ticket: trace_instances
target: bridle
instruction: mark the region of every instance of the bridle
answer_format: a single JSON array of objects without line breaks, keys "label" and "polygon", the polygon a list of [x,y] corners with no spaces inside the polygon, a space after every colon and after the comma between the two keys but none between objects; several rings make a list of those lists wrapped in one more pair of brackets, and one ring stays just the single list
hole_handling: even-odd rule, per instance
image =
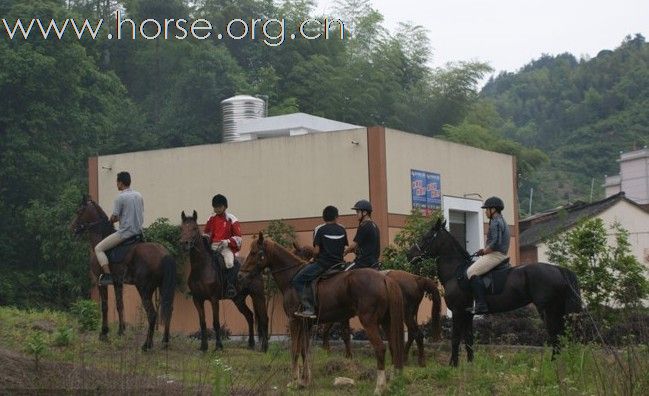
[{"label": "bridle", "polygon": [[[246,275],[246,279],[250,279],[260,275],[263,270],[262,267],[262,263],[265,259],[266,254],[264,244],[260,243],[256,259],[256,262],[253,270]],[[298,263],[282,268],[270,271],[271,275],[279,273],[298,267],[302,265],[302,263]]]},{"label": "bridle", "polygon": [[102,226],[108,223],[108,219],[104,218],[103,217],[98,209],[95,204],[94,201],[90,200],[91,201],[87,201],[85,206],[92,205],[95,209],[100,218],[99,220],[93,222],[81,223],[75,222],[74,231],[75,235],[81,234],[85,232],[91,231],[98,226]]}]

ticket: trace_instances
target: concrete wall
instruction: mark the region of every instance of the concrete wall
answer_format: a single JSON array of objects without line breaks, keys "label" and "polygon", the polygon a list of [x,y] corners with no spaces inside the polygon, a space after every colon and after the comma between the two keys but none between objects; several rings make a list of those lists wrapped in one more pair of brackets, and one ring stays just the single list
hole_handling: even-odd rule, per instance
[{"label": "concrete wall", "polygon": [[133,188],[143,194],[145,203],[145,221],[147,225],[161,217],[169,218],[174,223],[179,223],[181,210],[190,211],[196,209],[202,222],[206,221],[212,211],[210,198],[219,191],[227,196],[230,204],[229,210],[243,222],[276,219],[320,217],[322,208],[331,204],[338,206],[342,214],[352,214],[351,207],[356,200],[369,195],[367,137],[366,129],[270,139],[246,142],[217,144],[103,156],[97,158],[98,174],[98,202],[110,214],[117,192],[115,181],[118,172],[124,170],[131,172]]}]

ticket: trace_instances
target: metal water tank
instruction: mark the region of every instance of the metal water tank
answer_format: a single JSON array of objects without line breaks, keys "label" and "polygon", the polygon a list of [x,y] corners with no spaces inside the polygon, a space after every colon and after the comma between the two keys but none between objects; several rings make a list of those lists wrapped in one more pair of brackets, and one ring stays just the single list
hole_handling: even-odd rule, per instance
[{"label": "metal water tank", "polygon": [[232,142],[241,140],[238,128],[238,122],[242,120],[264,118],[266,115],[266,104],[264,100],[248,95],[238,95],[233,97],[226,99],[221,102],[221,106],[223,119],[223,142]]}]

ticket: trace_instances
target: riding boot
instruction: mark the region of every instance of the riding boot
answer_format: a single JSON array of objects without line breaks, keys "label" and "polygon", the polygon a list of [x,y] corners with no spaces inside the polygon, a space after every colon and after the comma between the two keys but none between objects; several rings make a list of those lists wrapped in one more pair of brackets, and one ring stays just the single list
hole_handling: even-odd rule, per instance
[{"label": "riding boot", "polygon": [[309,295],[311,291],[310,289],[310,285],[307,285],[304,290],[300,297],[302,310],[295,311],[295,315],[307,318],[312,318],[312,319],[316,318],[315,310],[313,304]]},{"label": "riding boot", "polygon": [[98,279],[99,286],[108,286],[113,284],[113,277],[111,273],[101,273]]},{"label": "riding boot", "polygon": [[226,269],[226,284],[227,282],[226,288],[225,297],[230,299],[235,297],[237,295],[236,284],[236,272],[234,267],[232,268]]},{"label": "riding boot", "polygon": [[486,292],[484,284],[482,280],[479,276],[473,276],[470,281],[474,299],[474,305],[473,309],[469,308],[468,310],[472,313],[476,315],[484,314],[488,313],[488,308],[485,296]]}]

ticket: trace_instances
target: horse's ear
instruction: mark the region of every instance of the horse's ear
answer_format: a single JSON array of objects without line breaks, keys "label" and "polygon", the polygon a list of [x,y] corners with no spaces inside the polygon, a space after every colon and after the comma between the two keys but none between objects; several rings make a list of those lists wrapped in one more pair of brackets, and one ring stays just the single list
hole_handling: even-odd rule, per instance
[{"label": "horse's ear", "polygon": [[298,251],[300,250],[300,246],[298,245],[296,241],[293,241],[292,246],[293,244],[294,249]]},{"label": "horse's ear", "polygon": [[193,213],[192,217],[194,221],[197,221],[197,213],[195,209],[193,212]]},{"label": "horse's ear", "polygon": [[442,219],[440,216],[437,220],[436,225],[435,223],[435,228],[438,229],[442,226]]},{"label": "horse's ear", "polygon": [[186,216],[183,210],[181,213],[181,219],[183,223],[186,219]]},{"label": "horse's ear", "polygon": [[88,195],[86,194],[82,194],[81,205],[85,205],[88,201]]},{"label": "horse's ear", "polygon": [[445,229],[446,227],[447,221],[445,220],[444,219],[441,225],[441,227]]},{"label": "horse's ear", "polygon": [[259,246],[262,246],[264,241],[264,238],[263,233],[261,230],[258,235],[258,237],[257,242]]}]

